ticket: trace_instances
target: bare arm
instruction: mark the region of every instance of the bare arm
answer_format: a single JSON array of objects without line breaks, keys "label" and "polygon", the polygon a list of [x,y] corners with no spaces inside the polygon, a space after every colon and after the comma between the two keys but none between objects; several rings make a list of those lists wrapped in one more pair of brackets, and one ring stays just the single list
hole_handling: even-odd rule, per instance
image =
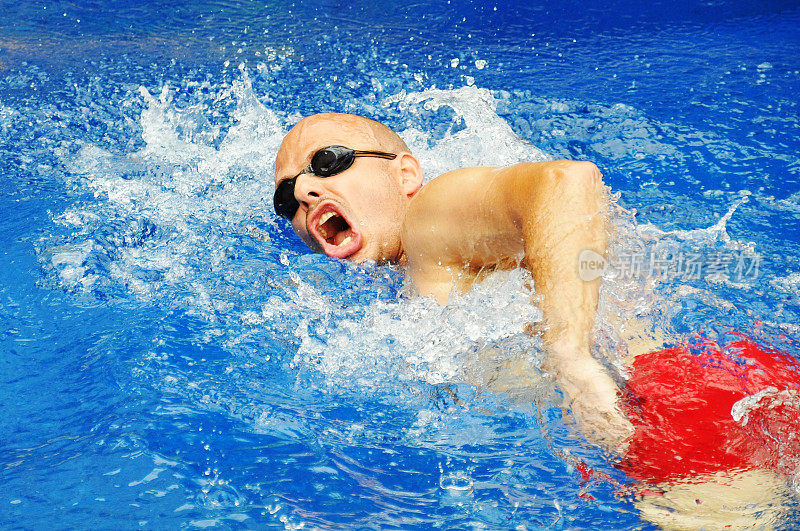
[{"label": "bare arm", "polygon": [[524,245],[524,264],[534,278],[536,291],[542,296],[541,306],[547,322],[547,329],[544,334],[548,345],[557,351],[563,348],[586,350],[591,343],[591,332],[598,300],[599,278],[587,283],[578,276],[578,257],[583,250],[590,249],[602,255],[607,248],[607,204],[601,173],[592,163],[560,161],[552,163],[538,171],[530,165],[519,165],[507,168],[503,198],[509,209],[514,223],[520,227]]},{"label": "bare arm", "polygon": [[601,365],[590,356],[591,333],[597,305],[599,280],[584,282],[578,275],[578,257],[585,248],[605,253],[607,223],[605,190],[599,170],[592,163],[558,161],[545,163],[522,164],[502,169],[475,168],[445,175],[429,184],[410,209],[404,233],[411,273],[422,294],[433,295],[441,302],[445,302],[453,286],[462,291],[469,289],[476,268],[501,265],[524,255],[523,264],[531,271],[545,320],[543,337],[549,353],[547,368],[554,373],[574,412],[590,436],[611,446],[622,440],[631,427],[616,408],[617,387]]},{"label": "bare arm", "polygon": [[616,407],[617,386],[598,361],[591,356],[592,332],[598,301],[600,278],[585,282],[579,276],[578,261],[581,251],[590,250],[605,256],[607,245],[607,200],[600,170],[590,162],[556,162],[533,178],[524,166],[516,166],[509,169],[513,174],[506,189],[508,202],[516,220],[521,224],[525,250],[524,265],[531,271],[545,319],[544,340],[549,352],[548,366],[554,372],[576,415],[596,440],[615,446],[629,434],[631,427]]}]

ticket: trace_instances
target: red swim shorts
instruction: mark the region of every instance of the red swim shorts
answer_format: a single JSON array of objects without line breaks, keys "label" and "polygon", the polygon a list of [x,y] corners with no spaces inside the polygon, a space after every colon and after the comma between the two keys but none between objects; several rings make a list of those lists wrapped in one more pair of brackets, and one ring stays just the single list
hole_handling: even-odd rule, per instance
[{"label": "red swim shorts", "polygon": [[787,354],[763,348],[747,339],[737,340],[721,347],[715,342],[700,338],[687,345],[670,348],[637,357],[632,366],[632,376],[622,392],[622,406],[634,425],[635,430],[620,468],[634,480],[656,483],[717,472],[767,467],[785,474],[796,473],[800,464],[800,362]]}]

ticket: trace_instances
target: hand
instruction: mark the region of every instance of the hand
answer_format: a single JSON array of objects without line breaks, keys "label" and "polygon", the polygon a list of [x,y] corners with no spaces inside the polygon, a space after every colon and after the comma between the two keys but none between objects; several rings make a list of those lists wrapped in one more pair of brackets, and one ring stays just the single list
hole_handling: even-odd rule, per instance
[{"label": "hand", "polygon": [[564,394],[564,407],[570,408],[580,429],[589,440],[611,450],[623,450],[622,446],[629,437],[633,435],[634,429],[629,420],[625,417],[617,406],[618,387],[601,365],[587,353],[564,356],[564,350],[553,352],[550,359],[551,367]]},{"label": "hand", "polygon": [[621,412],[615,404],[609,405],[604,402],[604,392],[598,393],[594,391],[585,391],[573,397],[565,394],[565,407],[569,407],[575,419],[577,425],[588,441],[602,446],[608,450],[623,453],[627,442],[634,433],[633,425]]}]

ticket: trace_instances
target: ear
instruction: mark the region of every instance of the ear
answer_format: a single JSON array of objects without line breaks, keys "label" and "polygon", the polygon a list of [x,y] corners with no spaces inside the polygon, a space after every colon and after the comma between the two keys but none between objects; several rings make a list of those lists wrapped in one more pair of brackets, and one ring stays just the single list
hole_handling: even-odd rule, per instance
[{"label": "ear", "polygon": [[422,186],[424,178],[424,175],[418,160],[408,152],[404,152],[398,156],[399,168],[401,180],[401,184],[403,191],[408,198],[413,197]]}]

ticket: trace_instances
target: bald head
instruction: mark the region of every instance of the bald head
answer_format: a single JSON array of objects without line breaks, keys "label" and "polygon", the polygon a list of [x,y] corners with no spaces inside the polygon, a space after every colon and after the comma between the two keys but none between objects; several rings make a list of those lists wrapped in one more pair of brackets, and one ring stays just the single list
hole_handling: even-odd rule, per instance
[{"label": "bald head", "polygon": [[385,125],[372,119],[350,114],[336,113],[322,113],[306,117],[296,124],[285,137],[276,156],[275,171],[276,181],[286,174],[291,177],[307,165],[309,156],[320,148],[332,145],[342,145],[359,150],[375,150],[396,153],[410,152],[408,146],[395,132]]},{"label": "bald head", "polygon": [[[292,228],[311,249],[334,257],[352,260],[399,261],[403,255],[401,235],[402,225],[409,202],[420,188],[424,179],[419,163],[399,136],[388,127],[374,120],[350,114],[326,113],[306,117],[293,127],[284,139],[277,154],[275,165],[276,200],[285,201],[293,211],[282,215],[291,216]],[[305,171],[315,153],[335,144],[358,151],[390,153],[392,156],[372,156],[362,152],[337,172],[325,176]]]}]

